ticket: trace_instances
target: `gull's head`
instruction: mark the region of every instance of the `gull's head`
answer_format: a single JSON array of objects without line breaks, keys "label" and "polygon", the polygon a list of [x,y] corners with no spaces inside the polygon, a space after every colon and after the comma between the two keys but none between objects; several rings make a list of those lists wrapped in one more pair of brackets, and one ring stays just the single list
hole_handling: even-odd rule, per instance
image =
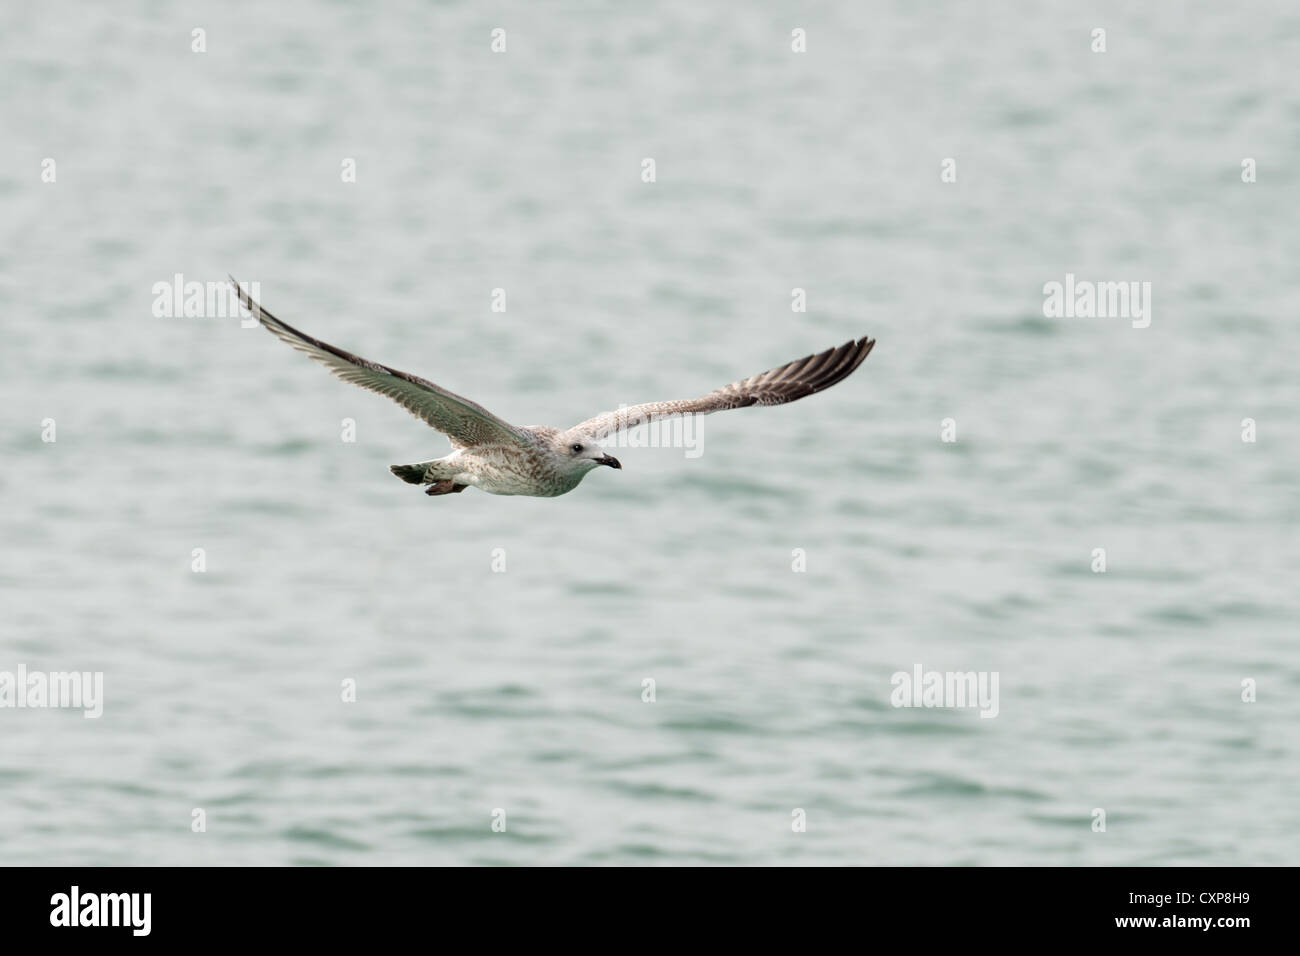
[{"label": "gull's head", "polygon": [[622,469],[619,460],[606,454],[598,441],[583,432],[572,430],[555,435],[553,449],[562,462],[561,467],[582,475],[598,466],[604,465],[617,469]]}]

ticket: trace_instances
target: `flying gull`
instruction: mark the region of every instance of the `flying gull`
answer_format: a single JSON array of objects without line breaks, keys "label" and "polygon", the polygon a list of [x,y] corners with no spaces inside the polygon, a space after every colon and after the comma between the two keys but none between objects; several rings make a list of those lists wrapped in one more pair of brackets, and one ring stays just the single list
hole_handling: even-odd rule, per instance
[{"label": "flying gull", "polygon": [[242,303],[275,336],[324,365],[339,378],[388,397],[449,438],[453,449],[447,457],[391,467],[393,473],[408,483],[428,485],[426,495],[456,494],[471,486],[492,494],[552,497],[572,491],[592,469],[602,465],[620,469],[619,460],[605,453],[599,442],[618,431],[665,418],[690,414],[706,414],[739,407],[785,404],[826,389],[845,379],[862,363],[876,342],[867,336],[718,388],[700,398],[640,404],[604,413],[567,429],[511,425],[477,404],[420,377],[374,363],[302,333],[260,307],[231,276]]}]

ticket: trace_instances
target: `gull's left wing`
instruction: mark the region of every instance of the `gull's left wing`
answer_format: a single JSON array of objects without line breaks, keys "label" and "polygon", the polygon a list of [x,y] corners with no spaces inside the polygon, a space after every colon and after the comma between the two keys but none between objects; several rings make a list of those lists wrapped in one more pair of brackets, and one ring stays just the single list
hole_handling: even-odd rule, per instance
[{"label": "gull's left wing", "polygon": [[431,426],[446,435],[457,445],[498,444],[527,446],[532,443],[526,434],[475,403],[427,380],[362,358],[303,333],[273,316],[248,295],[233,277],[228,277],[238,293],[241,302],[267,330],[288,344],[326,366],[339,378],[388,397]]}]

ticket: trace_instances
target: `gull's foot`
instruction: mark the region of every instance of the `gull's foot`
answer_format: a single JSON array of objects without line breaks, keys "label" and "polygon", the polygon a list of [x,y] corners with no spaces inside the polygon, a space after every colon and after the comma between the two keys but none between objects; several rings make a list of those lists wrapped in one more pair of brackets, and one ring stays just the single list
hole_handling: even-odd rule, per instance
[{"label": "gull's foot", "polygon": [[468,485],[456,484],[452,479],[444,479],[430,485],[426,490],[426,495],[435,496],[462,492]]}]

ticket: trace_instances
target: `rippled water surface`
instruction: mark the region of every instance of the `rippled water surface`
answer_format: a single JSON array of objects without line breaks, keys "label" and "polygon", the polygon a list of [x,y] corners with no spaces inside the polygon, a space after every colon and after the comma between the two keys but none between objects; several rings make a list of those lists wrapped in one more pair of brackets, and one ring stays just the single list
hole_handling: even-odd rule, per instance
[{"label": "rippled water surface", "polygon": [[[1300,244],[1300,16],[1293,5],[967,4],[395,4],[38,4],[6,8],[0,33],[0,669],[103,671],[105,713],[0,708],[0,864],[1275,864],[1296,862],[1300,752],[1297,639]],[[153,283],[226,275],[258,282],[267,308],[324,339],[437,380],[516,422],[567,425],[622,403],[688,396],[864,333],[879,342],[860,372],[832,390],[786,407],[735,411],[702,422],[703,454],[633,447],[562,499],[420,495],[387,467],[445,453],[442,436],[235,319],[155,317]],[[1000,674],[1000,713],[891,707],[891,674],[923,668]],[[1152,320],[1043,318],[1043,288],[1066,277],[1152,283]],[[1089,51],[1095,26],[1108,29],[1107,53]],[[507,53],[490,52],[492,28],[507,30]],[[807,30],[808,52],[790,52],[793,28]],[[957,159],[957,183],[939,181],[944,158]],[[1244,157],[1257,160],[1258,182],[1240,182]],[[807,313],[791,312],[792,288],[807,290]]]}]

